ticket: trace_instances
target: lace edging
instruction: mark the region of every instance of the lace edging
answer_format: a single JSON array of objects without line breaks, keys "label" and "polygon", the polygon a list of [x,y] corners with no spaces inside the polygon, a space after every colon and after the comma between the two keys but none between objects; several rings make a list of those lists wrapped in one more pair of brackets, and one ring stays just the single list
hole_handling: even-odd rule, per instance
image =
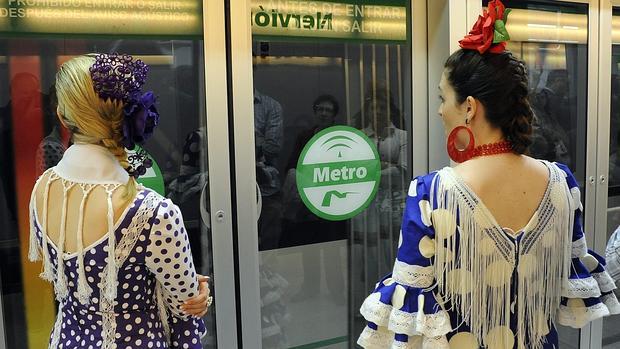
[{"label": "lace edging", "polygon": [[392,343],[394,341],[393,336],[390,332],[386,331],[378,331],[366,326],[362,333],[360,335],[357,341],[357,344],[366,349],[384,349],[389,347]]},{"label": "lace edging", "polygon": [[410,336],[421,335],[430,338],[442,336],[452,331],[449,315],[443,310],[433,314],[415,313],[409,313],[395,308],[391,305],[380,302],[380,293],[373,293],[365,300],[360,309],[360,312],[367,321],[375,323],[379,326],[386,327],[391,331],[395,333],[405,334]]},{"label": "lace edging", "polygon": [[592,277],[580,279],[568,279],[568,287],[562,288],[562,296],[568,298],[592,298],[601,296],[601,291],[597,282],[597,280]]},{"label": "lace edging", "polygon": [[610,293],[601,297],[601,301],[606,305],[608,309],[610,314],[614,315],[616,314],[620,314],[620,303],[616,297],[614,293]]},{"label": "lace edging", "polygon": [[606,293],[606,292],[610,292],[616,289],[615,282],[607,272],[608,271],[602,271],[604,272],[595,273],[591,273],[592,276],[596,281],[601,292]]},{"label": "lace edging", "polygon": [[388,329],[396,333],[400,333],[410,335],[422,335],[428,338],[433,338],[442,336],[452,331],[449,315],[444,311],[442,310],[434,314],[426,314],[410,313],[396,309],[392,309],[389,320]]},{"label": "lace edging", "polygon": [[588,253],[587,248],[587,243],[584,235],[581,238],[573,242],[572,241],[571,253],[571,257],[573,258],[577,258],[585,256]]},{"label": "lace edging", "polygon": [[[143,229],[149,228],[148,221],[154,213],[158,206],[158,201],[162,199],[154,193],[150,192],[146,194],[139,193],[138,195],[144,195],[143,200],[131,221],[128,227],[122,230],[123,234],[121,238],[115,247],[115,256],[116,266],[121,267],[136,243]],[[116,318],[114,312],[114,303],[106,297],[101,297],[100,306],[100,310],[102,313],[102,338],[103,342],[102,349],[112,349],[114,346],[116,331]],[[100,290],[105,290],[108,286],[108,282],[105,278],[101,280]],[[103,269],[103,275],[107,275],[107,271],[110,263]],[[117,274],[114,279],[116,283]]]},{"label": "lace edging", "polygon": [[608,307],[603,303],[598,303],[589,307],[571,307],[563,305],[560,305],[558,315],[558,323],[565,326],[569,326],[573,328],[580,328],[584,326],[588,323],[595,320],[609,315],[610,313]]},{"label": "lace edging", "polygon": [[393,269],[392,277],[396,282],[407,286],[419,288],[426,288],[431,286],[435,278],[434,270],[434,266],[423,267],[416,265],[412,265],[396,260]]}]

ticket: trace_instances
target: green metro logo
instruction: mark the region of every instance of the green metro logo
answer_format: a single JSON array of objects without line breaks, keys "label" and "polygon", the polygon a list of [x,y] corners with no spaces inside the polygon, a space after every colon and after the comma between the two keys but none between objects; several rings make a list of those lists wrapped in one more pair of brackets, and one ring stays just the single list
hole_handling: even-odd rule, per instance
[{"label": "green metro logo", "polygon": [[354,128],[346,126],[334,126],[317,133],[305,146],[298,161],[296,177],[298,191],[303,202],[313,213],[322,218],[330,220],[343,220],[353,217],[365,209],[375,197],[380,179],[380,163],[377,150],[373,142],[362,132]]}]

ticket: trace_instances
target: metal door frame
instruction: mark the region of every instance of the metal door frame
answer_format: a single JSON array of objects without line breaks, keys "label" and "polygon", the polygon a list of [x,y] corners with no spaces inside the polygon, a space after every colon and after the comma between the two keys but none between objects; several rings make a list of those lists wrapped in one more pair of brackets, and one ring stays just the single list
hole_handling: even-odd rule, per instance
[{"label": "metal door frame", "polygon": [[216,0],[203,1],[204,57],[205,85],[205,97],[207,125],[207,143],[209,178],[209,188],[211,217],[203,217],[203,219],[210,219],[212,231],[212,249],[214,276],[212,283],[215,299],[214,303],[217,308],[216,321],[217,346],[221,348],[237,348],[237,318],[235,290],[235,272],[232,223],[230,158],[229,153],[228,98],[226,52],[226,28],[224,2]]}]

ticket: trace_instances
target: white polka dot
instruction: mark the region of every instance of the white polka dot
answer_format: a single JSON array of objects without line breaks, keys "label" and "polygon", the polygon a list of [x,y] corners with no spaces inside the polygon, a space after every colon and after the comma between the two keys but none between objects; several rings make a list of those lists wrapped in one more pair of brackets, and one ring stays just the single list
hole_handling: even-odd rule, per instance
[{"label": "white polka dot", "polygon": [[414,179],[410,184],[408,192],[408,196],[413,197],[417,196],[417,179]]},{"label": "white polka dot", "polygon": [[504,260],[499,260],[490,264],[487,268],[485,276],[485,281],[487,285],[494,287],[498,287],[506,285],[510,282],[511,277],[512,273],[512,267],[509,263]]},{"label": "white polka dot", "polygon": [[450,237],[455,233],[456,229],[456,221],[454,215],[449,211],[445,209],[437,209],[432,212],[432,221],[435,232],[437,236],[443,239],[446,239]]},{"label": "white polka dot", "polygon": [[430,219],[431,213],[431,206],[428,200],[420,200],[419,203],[419,207],[421,214],[421,219],[423,223],[427,226],[431,226],[431,217]]},{"label": "white polka dot", "polygon": [[389,286],[395,282],[394,279],[390,278],[388,278],[384,280],[383,283],[385,286]]},{"label": "white polka dot", "polygon": [[484,339],[485,343],[489,349],[512,349],[514,345],[515,338],[513,333],[508,327],[504,326],[497,326],[488,333]]},{"label": "white polka dot", "polygon": [[596,269],[598,265],[598,261],[595,257],[590,254],[586,254],[585,256],[579,258],[581,262],[582,262],[589,272],[591,272]]},{"label": "white polka dot", "polygon": [[404,299],[406,295],[406,290],[403,286],[399,285],[397,285],[392,296],[392,304],[393,308],[398,309],[402,308],[404,304]]},{"label": "white polka dot", "polygon": [[429,237],[425,236],[420,240],[419,244],[419,248],[420,252],[424,257],[429,258],[433,257],[435,254],[435,241]]},{"label": "white polka dot", "polygon": [[465,294],[471,292],[472,286],[472,276],[470,271],[463,269],[454,269],[448,273],[446,282],[448,287],[453,290],[457,293],[461,294]]},{"label": "white polka dot", "polygon": [[460,332],[455,335],[449,340],[450,349],[479,349],[480,347],[476,338],[472,333],[468,332]]}]

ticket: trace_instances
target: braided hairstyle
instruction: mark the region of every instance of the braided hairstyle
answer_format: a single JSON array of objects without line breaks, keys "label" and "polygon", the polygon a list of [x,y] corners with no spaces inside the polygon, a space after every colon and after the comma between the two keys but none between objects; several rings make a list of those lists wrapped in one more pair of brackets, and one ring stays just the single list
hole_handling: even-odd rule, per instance
[{"label": "braided hairstyle", "polygon": [[508,51],[500,53],[488,53],[481,54],[476,51],[460,49],[451,55],[445,63],[446,77],[456,93],[458,103],[463,103],[469,95],[480,101],[485,108],[486,118],[492,126],[500,128],[507,141],[511,142],[514,153],[525,154],[531,144],[533,113],[528,97],[528,77],[525,64]]},{"label": "braided hairstyle", "polygon": [[[126,169],[130,167],[126,150],[122,143],[123,133],[123,101],[109,99],[103,100],[95,92],[89,70],[95,61],[94,56],[78,56],[68,61],[61,66],[56,76],[56,86],[58,101],[59,116],[72,133],[73,142],[103,145],[118,161],[122,167]],[[137,193],[137,185],[134,178],[130,177],[126,187],[125,198],[132,198]]]}]

